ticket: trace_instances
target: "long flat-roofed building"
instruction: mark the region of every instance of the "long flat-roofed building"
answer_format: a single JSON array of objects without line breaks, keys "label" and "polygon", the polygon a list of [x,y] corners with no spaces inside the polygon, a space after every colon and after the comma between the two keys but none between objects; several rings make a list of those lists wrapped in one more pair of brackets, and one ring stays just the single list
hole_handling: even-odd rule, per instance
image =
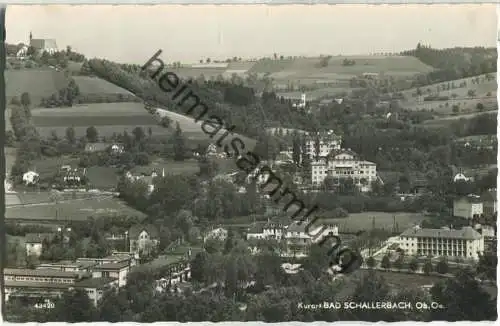
[{"label": "long flat-roofed building", "polygon": [[96,305],[107,288],[118,287],[118,279],[109,277],[91,278],[90,274],[86,272],[70,271],[64,271],[47,268],[42,268],[33,270],[27,269],[19,269],[5,268],[4,276],[5,301],[19,300],[25,304],[35,304],[41,301],[52,300],[62,295],[66,291],[79,288],[84,289],[91,300]]},{"label": "long flat-roofed building", "polygon": [[471,227],[465,227],[459,230],[451,229],[428,229],[417,227],[404,231],[400,236],[400,246],[408,255],[429,256],[437,256],[458,257],[470,259],[479,259],[479,255],[484,252],[484,237]]}]

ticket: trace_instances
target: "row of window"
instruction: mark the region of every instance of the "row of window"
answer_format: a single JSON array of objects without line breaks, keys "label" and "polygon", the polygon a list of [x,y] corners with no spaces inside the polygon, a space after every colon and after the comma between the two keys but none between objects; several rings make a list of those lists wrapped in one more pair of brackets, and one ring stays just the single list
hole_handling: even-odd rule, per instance
[{"label": "row of window", "polygon": [[5,280],[25,281],[40,282],[61,283],[68,283],[66,284],[74,283],[74,280],[72,279],[51,278],[44,277],[40,277],[20,276],[5,276]]}]

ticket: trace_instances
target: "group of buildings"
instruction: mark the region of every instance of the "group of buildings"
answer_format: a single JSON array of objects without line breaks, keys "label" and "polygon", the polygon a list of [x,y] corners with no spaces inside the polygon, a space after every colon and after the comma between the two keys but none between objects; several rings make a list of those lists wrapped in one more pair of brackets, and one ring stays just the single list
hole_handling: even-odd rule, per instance
[{"label": "group of buildings", "polygon": [[[309,249],[312,244],[317,243],[323,239],[329,234],[338,236],[339,232],[338,227],[334,225],[315,224],[308,227],[308,220],[300,223],[290,221],[289,219],[284,218],[282,219],[269,220],[266,224],[250,228],[246,234],[247,240],[274,240],[284,245],[281,246],[284,250],[280,254],[283,256],[303,257],[308,255]],[[256,246],[250,249],[254,252],[258,250]]]},{"label": "group of buildings", "polygon": [[421,256],[436,256],[455,257],[476,260],[483,254],[487,252],[494,252],[496,245],[496,226],[497,202],[496,189],[491,189],[481,196],[475,195],[470,195],[461,197],[454,200],[453,205],[453,216],[462,218],[469,221],[470,225],[458,230],[446,227],[439,229],[420,228],[416,226],[402,233],[400,237],[400,246],[407,254]]},{"label": "group of buildings", "polygon": [[[126,241],[128,246],[126,252],[115,252],[110,256],[102,258],[79,258],[74,261],[61,261],[54,263],[40,263],[34,269],[18,268],[8,268],[4,270],[5,290],[5,301],[19,300],[24,304],[40,304],[40,301],[51,302],[55,298],[61,296],[63,292],[73,289],[84,289],[93,303],[96,304],[101,299],[104,292],[108,289],[121,287],[127,285],[127,276],[130,270],[139,263],[142,256],[159,245],[159,232],[153,225],[133,225],[130,229],[120,234],[108,234],[105,238],[118,241]],[[59,234],[63,236],[63,242],[70,232],[65,232],[59,228],[57,233],[26,234],[25,238],[27,255],[40,257],[43,251]],[[181,276],[174,265],[171,273],[166,274],[162,281],[173,283],[187,279],[191,275]],[[186,270],[186,266],[182,266],[182,270]]]},{"label": "group of buildings", "polygon": [[349,179],[363,192],[370,191],[372,182],[379,179],[377,173],[376,164],[368,161],[362,160],[359,155],[350,149],[343,149],[341,145],[342,141],[342,137],[333,133],[333,131],[312,134],[306,134],[305,151],[302,155],[307,155],[311,161],[311,181],[312,185],[318,187],[322,185],[327,178],[332,178],[333,182],[338,185],[344,180]]}]

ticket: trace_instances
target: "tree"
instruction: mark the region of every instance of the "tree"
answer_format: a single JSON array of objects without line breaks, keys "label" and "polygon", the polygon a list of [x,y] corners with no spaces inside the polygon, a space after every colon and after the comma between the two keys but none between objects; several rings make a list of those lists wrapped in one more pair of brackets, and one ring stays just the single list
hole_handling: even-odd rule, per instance
[{"label": "tree", "polygon": [[173,136],[174,156],[174,160],[179,161],[183,161],[185,158],[186,150],[184,137],[179,122],[177,122],[176,125],[176,129]]},{"label": "tree", "polygon": [[419,267],[419,263],[417,258],[416,257],[412,259],[409,264],[409,270],[413,272],[416,272],[417,271]]},{"label": "tree", "polygon": [[476,92],[474,91],[476,90],[468,90],[467,95],[471,98],[475,97]]},{"label": "tree", "polygon": [[79,289],[75,289],[64,293],[60,299],[56,301],[55,307],[51,312],[50,320],[54,321],[73,322],[90,322],[96,320],[96,312],[94,306],[91,302],[85,290]]},{"label": "tree", "polygon": [[429,260],[425,262],[423,268],[423,272],[427,275],[428,275],[433,272],[433,265],[431,261]]},{"label": "tree", "polygon": [[165,117],[162,117],[160,121],[160,125],[165,128],[169,128],[171,126],[172,120],[167,116],[163,116]]},{"label": "tree", "polygon": [[375,259],[373,258],[375,257],[370,256],[367,260],[367,266],[370,268],[374,268],[376,263]]},{"label": "tree", "polygon": [[193,259],[192,259],[190,264],[191,268],[191,274],[192,280],[202,283],[205,283],[206,279],[206,272],[207,264],[209,257],[209,255],[204,251],[197,253]]},{"label": "tree", "polygon": [[484,110],[484,106],[483,104],[479,102],[478,104],[477,102],[476,109],[477,111],[482,112]]},{"label": "tree", "polygon": [[86,137],[89,142],[97,142],[98,138],[98,133],[97,129],[93,126],[91,126],[86,129]]},{"label": "tree", "polygon": [[443,306],[442,308],[430,310],[431,320],[460,321],[464,320],[473,321],[497,320],[496,299],[492,299],[488,293],[482,289],[480,285],[475,279],[474,273],[470,270],[460,270],[457,274],[455,278],[449,278],[434,285],[431,289],[432,300]]},{"label": "tree", "polygon": [[21,105],[23,106],[25,114],[28,119],[31,118],[30,108],[31,102],[30,94],[28,92],[24,92],[21,96]]},{"label": "tree", "polygon": [[497,268],[498,260],[497,256],[494,254],[483,254],[485,255],[481,255],[476,269],[477,273],[491,280],[496,280],[497,273],[496,272]]},{"label": "tree", "polygon": [[449,268],[448,265],[448,264],[444,258],[443,259],[439,261],[436,267],[436,271],[440,274],[445,274],[447,273]]},{"label": "tree", "polygon": [[391,268],[391,264],[389,256],[385,255],[382,260],[381,265],[382,268],[386,269],[386,270]]},{"label": "tree", "polygon": [[404,257],[401,255],[399,255],[399,256],[395,262],[394,263],[394,268],[399,269],[397,270],[401,270],[403,268],[404,262]]},{"label": "tree", "polygon": [[74,144],[76,141],[75,129],[72,127],[67,127],[65,133],[65,135],[67,140],[70,144]]},{"label": "tree", "polygon": [[140,142],[145,138],[145,134],[143,128],[139,127],[135,127],[132,132],[133,135],[136,142]]}]

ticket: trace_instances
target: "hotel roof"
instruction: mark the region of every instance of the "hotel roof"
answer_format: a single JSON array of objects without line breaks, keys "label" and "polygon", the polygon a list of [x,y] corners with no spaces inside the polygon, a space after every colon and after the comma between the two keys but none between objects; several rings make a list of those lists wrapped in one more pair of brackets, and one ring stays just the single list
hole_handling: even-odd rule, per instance
[{"label": "hotel roof", "polygon": [[68,272],[56,270],[48,268],[37,269],[31,270],[33,269],[24,269],[4,268],[4,275],[15,276],[23,276],[44,277],[48,277],[71,278],[79,278],[79,272]]},{"label": "hotel roof", "polygon": [[460,230],[453,229],[449,230],[441,229],[420,229],[416,228],[408,229],[400,235],[404,237],[435,238],[461,239],[473,240],[481,239],[481,234],[476,231],[471,227],[465,227]]},{"label": "hotel roof", "polygon": [[99,265],[94,268],[97,270],[107,270],[114,269],[118,270],[126,267],[129,266],[129,262],[127,261],[123,261],[125,262],[110,263],[106,263]]}]

